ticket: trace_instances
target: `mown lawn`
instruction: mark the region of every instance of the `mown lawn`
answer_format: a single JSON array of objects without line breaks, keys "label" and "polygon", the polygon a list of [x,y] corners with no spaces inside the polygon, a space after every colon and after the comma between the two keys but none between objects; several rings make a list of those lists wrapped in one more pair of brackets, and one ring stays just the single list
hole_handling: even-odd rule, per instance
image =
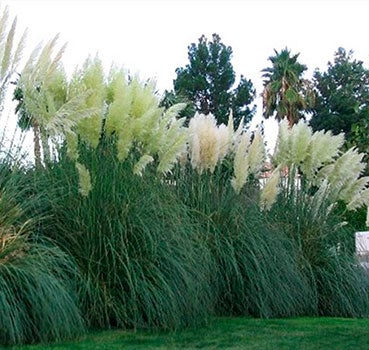
[{"label": "mown lawn", "polygon": [[13,347],[14,350],[29,350],[52,349],[64,350],[75,349],[124,349],[128,350],[141,349],[271,349],[369,349],[369,319],[319,318],[276,319],[268,320],[241,318],[220,318],[212,321],[207,327],[171,333],[145,332],[132,332],[117,330],[92,333],[78,341],[60,344]]}]

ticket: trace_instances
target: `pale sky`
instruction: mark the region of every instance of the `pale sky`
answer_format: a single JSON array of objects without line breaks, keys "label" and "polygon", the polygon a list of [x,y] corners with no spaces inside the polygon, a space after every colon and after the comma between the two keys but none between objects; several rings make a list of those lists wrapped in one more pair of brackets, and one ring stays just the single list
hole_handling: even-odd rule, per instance
[{"label": "pale sky", "polygon": [[[19,32],[27,26],[29,33],[27,47],[28,54],[41,41],[45,42],[60,32],[60,44],[69,42],[63,61],[67,72],[71,73],[77,65],[82,64],[89,54],[95,55],[97,52],[108,70],[112,62],[132,72],[138,72],[143,79],[155,77],[159,92],[171,89],[176,67],[184,66],[188,63],[187,46],[198,39],[203,33],[210,39],[212,33],[217,33],[221,36],[222,42],[233,49],[232,63],[238,77],[242,74],[253,82],[259,96],[262,90],[261,70],[269,65],[267,58],[273,54],[273,48],[280,50],[287,46],[293,53],[300,53],[299,61],[309,67],[306,78],[310,78],[315,68],[326,69],[328,60],[333,60],[333,55],[339,46],[354,50],[354,57],[364,61],[366,66],[369,61],[369,1],[300,0],[274,1],[261,0],[257,1],[245,0],[232,1],[218,0],[181,1],[177,0],[150,1],[138,0],[134,1],[122,0],[108,1],[96,0],[92,1],[84,0],[44,1],[26,0],[0,0],[1,6],[8,5],[11,17],[17,15]],[[274,143],[276,123],[268,122],[266,126],[266,136]],[[254,124],[260,121],[261,109],[260,97],[257,101],[257,115]]]}]

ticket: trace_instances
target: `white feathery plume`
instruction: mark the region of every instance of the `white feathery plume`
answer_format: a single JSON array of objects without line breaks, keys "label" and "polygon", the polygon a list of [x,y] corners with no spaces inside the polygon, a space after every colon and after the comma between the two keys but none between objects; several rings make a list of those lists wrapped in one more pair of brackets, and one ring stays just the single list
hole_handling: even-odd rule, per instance
[{"label": "white feathery plume", "polygon": [[[240,141],[241,136],[244,132],[244,117],[242,117],[242,118],[239,125],[237,129],[233,134],[232,140],[233,138],[234,151],[234,153],[237,146]],[[233,126],[233,121],[232,124]]]},{"label": "white feathery plume", "polygon": [[155,159],[151,156],[146,154],[144,155],[142,155],[139,160],[135,165],[133,171],[134,174],[137,175],[142,176],[142,174],[147,165],[153,162],[154,160]]},{"label": "white feathery plume", "polygon": [[239,142],[236,147],[235,155],[234,160],[234,176],[231,180],[231,184],[236,193],[239,193],[246,182],[249,174],[249,161],[248,152],[250,144],[250,132],[245,133],[241,134]]},{"label": "white feathery plume", "polygon": [[290,140],[289,144],[291,153],[290,152],[291,157],[290,162],[296,165],[302,164],[306,159],[308,154],[308,150],[312,136],[312,131],[310,127],[301,119],[298,123],[293,126],[290,135]]},{"label": "white feathery plume", "polygon": [[89,172],[84,165],[78,162],[77,161],[75,165],[78,171],[79,179],[79,191],[82,196],[87,197],[90,192],[92,188],[90,173]]},{"label": "white feathery plume", "polygon": [[266,154],[266,153],[263,136],[259,128],[254,134],[254,137],[252,142],[249,148],[248,156],[249,160],[249,172],[252,174],[258,175],[263,167],[265,162]]},{"label": "white feathery plume", "polygon": [[278,166],[273,172],[270,177],[266,182],[263,189],[262,189],[260,197],[260,206],[262,210],[270,210],[270,209],[275,202],[276,201],[279,190],[280,172],[280,166]]},{"label": "white feathery plume", "polygon": [[199,168],[201,163],[200,147],[200,143],[199,136],[195,133],[191,132],[190,137],[189,148],[190,146],[190,157],[192,168],[195,169]]},{"label": "white feathery plume", "polygon": [[355,196],[352,199],[348,204],[347,207],[348,210],[355,210],[363,206],[369,206],[369,188],[367,188],[363,190]]},{"label": "white feathery plume", "polygon": [[357,179],[365,168],[365,164],[361,162],[363,155],[358,153],[356,149],[351,148],[342,155],[335,161],[333,169],[328,176],[328,180],[333,189],[337,196],[344,186],[353,179]]},{"label": "white feathery plume", "polygon": [[205,115],[196,113],[194,117],[191,119],[189,127],[190,144],[191,162],[193,168],[198,170],[200,174],[205,170],[209,170],[213,172],[218,162],[219,158],[220,145],[219,140],[219,132],[216,123],[215,117],[212,115]]},{"label": "white feathery plume", "polygon": [[231,143],[231,139],[229,136],[229,131],[228,127],[223,124],[221,124],[218,128],[218,135],[219,149],[218,162],[222,162],[222,160],[226,157],[229,152]]},{"label": "white feathery plume", "polygon": [[290,141],[289,143],[290,135],[290,131],[288,123],[286,119],[283,119],[279,124],[279,129],[276,144],[274,153],[273,160],[276,164],[289,165],[290,161]]},{"label": "white feathery plume", "polygon": [[[183,127],[186,118],[176,119],[172,117],[168,125],[164,127],[164,133],[161,133],[161,136],[156,138],[159,140],[159,148],[157,151],[159,158],[159,163],[157,171],[164,174],[170,172],[174,164],[182,154],[186,151],[187,147],[188,135],[188,129]],[[181,109],[179,109],[182,106],[178,106],[178,113]]]},{"label": "white feathery plume", "polygon": [[[358,179],[350,179],[346,184],[341,190],[339,194],[339,199],[343,200],[344,202],[349,203],[353,202],[358,203],[357,199],[361,198],[361,193],[366,189],[369,182],[369,178],[367,175],[366,177],[362,177]],[[352,207],[352,204],[349,206]]]},{"label": "white feathery plume", "polygon": [[339,155],[340,149],[344,142],[344,134],[335,135],[333,136],[330,131],[326,132],[322,131],[317,131],[312,135],[310,145],[307,151],[307,156],[303,163],[300,166],[302,171],[304,175],[309,180],[314,182],[316,174],[318,169],[327,164],[334,161],[335,158]]}]

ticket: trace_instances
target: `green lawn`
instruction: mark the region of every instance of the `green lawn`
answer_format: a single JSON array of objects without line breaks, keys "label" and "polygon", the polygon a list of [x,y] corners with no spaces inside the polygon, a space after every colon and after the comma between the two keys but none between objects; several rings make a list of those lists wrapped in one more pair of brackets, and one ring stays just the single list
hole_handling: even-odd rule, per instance
[{"label": "green lawn", "polygon": [[346,349],[369,349],[369,319],[317,318],[277,319],[267,320],[240,318],[221,318],[213,321],[208,327],[172,333],[130,332],[117,330],[92,333],[79,341],[61,344],[42,346],[35,346],[13,347],[14,350],[29,350],[52,349],[64,350],[71,349],[124,349],[129,350],[138,349],[154,349],[158,350],[165,349]]}]

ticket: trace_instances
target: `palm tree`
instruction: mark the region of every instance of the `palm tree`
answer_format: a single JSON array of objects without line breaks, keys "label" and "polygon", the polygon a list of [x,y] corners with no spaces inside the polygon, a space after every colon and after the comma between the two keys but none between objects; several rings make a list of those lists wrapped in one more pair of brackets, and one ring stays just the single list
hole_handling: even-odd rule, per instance
[{"label": "palm tree", "polygon": [[286,47],[279,53],[274,49],[275,56],[271,56],[267,59],[272,62],[272,67],[268,67],[262,70],[264,79],[263,104],[263,114],[266,119],[273,115],[279,121],[286,117],[291,128],[299,119],[304,118],[304,112],[307,112],[314,105],[314,95],[311,82],[301,78],[307,67],[297,61],[299,54],[292,55]]},{"label": "palm tree", "polygon": [[60,60],[65,49],[65,44],[60,50],[54,58],[51,57],[59,35],[57,35],[42,48],[39,44],[31,54],[22,72],[15,83],[16,87],[13,94],[13,100],[18,101],[15,112],[18,116],[18,127],[23,131],[27,131],[32,128],[34,139],[34,147],[35,165],[39,168],[42,164],[42,160],[47,162],[50,160],[49,137],[47,130],[47,125],[54,116],[56,110],[65,103],[66,93],[66,79],[64,71],[61,65]]},{"label": "palm tree", "polygon": [[97,109],[86,106],[86,100],[92,93],[86,90],[85,84],[81,83],[80,89],[78,91],[75,81],[73,89],[79,92],[75,96],[69,92],[70,88],[61,60],[65,48],[64,44],[54,56],[53,53],[57,42],[58,34],[43,47],[38,46],[32,53],[18,79],[15,83],[16,87],[13,96],[13,100],[19,101],[16,107],[16,113],[18,116],[18,126],[21,130],[26,131],[32,129],[34,138],[34,154],[36,167],[46,166],[51,160],[50,146],[57,147],[57,141],[64,140],[68,134],[73,134],[78,122],[96,113]]},{"label": "palm tree", "polygon": [[42,163],[41,160],[41,156],[40,133],[39,126],[37,123],[27,111],[24,104],[24,93],[22,88],[18,85],[20,77],[19,73],[19,78],[11,84],[17,85],[16,86],[13,93],[13,100],[18,102],[15,109],[15,114],[18,115],[18,119],[17,126],[23,131],[29,131],[32,127],[33,133],[34,149],[35,163],[37,167],[40,167]]}]

